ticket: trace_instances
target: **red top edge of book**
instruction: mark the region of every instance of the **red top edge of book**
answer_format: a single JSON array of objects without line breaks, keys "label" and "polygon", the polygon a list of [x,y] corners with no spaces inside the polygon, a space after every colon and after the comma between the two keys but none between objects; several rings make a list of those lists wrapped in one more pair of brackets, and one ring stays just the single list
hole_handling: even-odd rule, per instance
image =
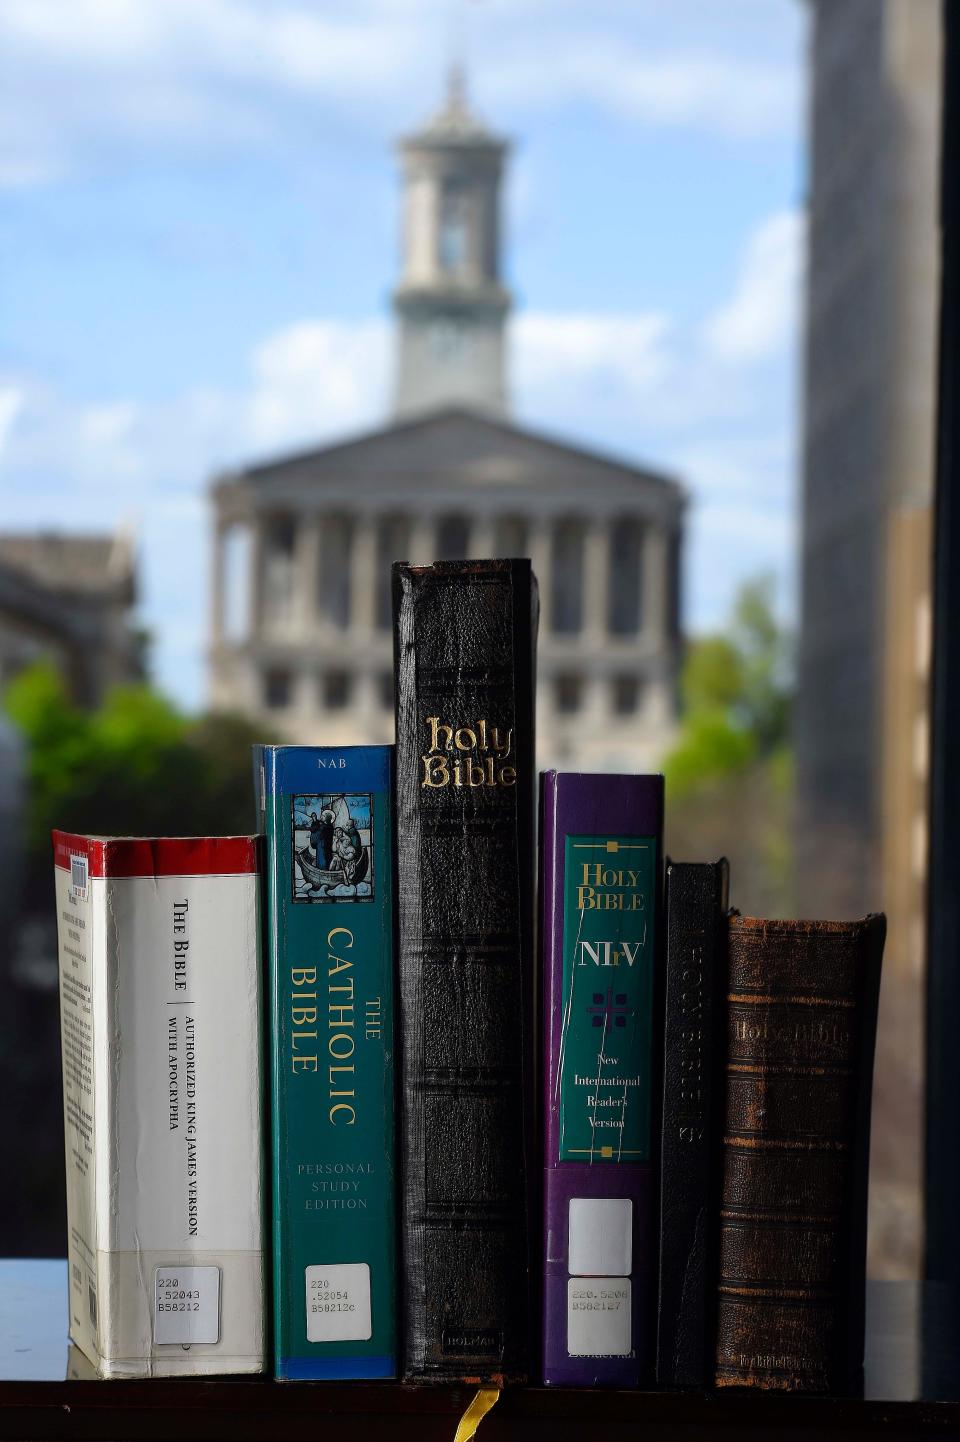
[{"label": "red top edge of book", "polygon": [[77,835],[56,830],[52,833],[55,866],[69,870],[71,856],[84,856],[88,859],[89,875],[94,878],[220,875],[236,875],[255,872],[257,868],[257,840],[251,836],[210,837],[114,838]]}]

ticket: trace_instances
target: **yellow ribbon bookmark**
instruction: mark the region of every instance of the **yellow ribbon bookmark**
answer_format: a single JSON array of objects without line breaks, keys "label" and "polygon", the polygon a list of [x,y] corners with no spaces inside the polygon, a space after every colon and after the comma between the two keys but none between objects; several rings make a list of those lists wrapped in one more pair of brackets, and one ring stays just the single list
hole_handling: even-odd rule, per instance
[{"label": "yellow ribbon bookmark", "polygon": [[481,1421],[499,1399],[500,1388],[482,1388],[477,1391],[460,1420],[453,1442],[470,1442],[474,1437]]}]

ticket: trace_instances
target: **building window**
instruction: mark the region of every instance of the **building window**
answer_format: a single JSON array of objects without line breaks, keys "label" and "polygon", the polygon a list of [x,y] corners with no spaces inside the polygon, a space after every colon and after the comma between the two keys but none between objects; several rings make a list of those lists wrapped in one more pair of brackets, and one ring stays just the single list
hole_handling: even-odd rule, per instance
[{"label": "building window", "polygon": [[441,270],[450,275],[464,274],[468,266],[469,252],[469,192],[467,186],[457,177],[447,177],[442,182],[440,200],[439,261]]},{"label": "building window", "polygon": [[495,542],[495,556],[501,558],[521,558],[527,556],[528,546],[528,526],[525,518],[516,516],[505,516],[497,519],[494,532]]},{"label": "building window", "polygon": [[557,676],[555,682],[555,708],[558,713],[567,714],[576,713],[581,708],[582,692],[582,682],[579,676],[568,674]]},{"label": "building window", "polygon": [[377,524],[376,623],[379,629],[390,629],[392,620],[391,566],[394,561],[409,559],[411,526],[408,518],[401,515],[389,515],[380,518]]},{"label": "building window", "polygon": [[642,626],[642,601],[644,528],[638,520],[627,518],[620,518],[614,521],[610,535],[610,556],[607,619],[609,632],[614,635],[623,636],[636,634]]},{"label": "building window", "polygon": [[640,680],[637,676],[624,674],[614,677],[612,685],[613,695],[613,710],[616,715],[632,715],[638,710],[642,692]]},{"label": "building window", "polygon": [[292,677],[289,670],[276,668],[271,668],[265,672],[263,685],[265,706],[271,710],[280,710],[288,708],[291,702],[292,694]]},{"label": "building window", "polygon": [[346,671],[332,670],[323,674],[323,704],[325,710],[338,710],[343,709],[349,704],[351,689],[351,676]]},{"label": "building window", "polygon": [[296,530],[295,522],[289,517],[273,517],[266,524],[263,563],[263,595],[264,613],[267,624],[275,626],[288,624],[292,618],[294,593]]},{"label": "building window", "polygon": [[379,698],[382,709],[392,712],[395,703],[394,680],[392,671],[385,671],[379,674],[378,683]]},{"label": "building window", "polygon": [[352,518],[344,515],[330,515],[323,518],[321,534],[321,553],[319,569],[319,608],[322,619],[332,626],[343,629],[349,626],[351,615],[352,546],[354,529]]},{"label": "building window", "polygon": [[443,560],[461,560],[468,558],[469,550],[470,524],[467,517],[460,515],[450,515],[440,519],[436,536],[437,558]]},{"label": "building window", "polygon": [[575,634],[581,630],[583,618],[583,525],[578,519],[566,519],[558,522],[553,532],[552,561],[552,591],[551,622],[553,631],[562,634]]}]

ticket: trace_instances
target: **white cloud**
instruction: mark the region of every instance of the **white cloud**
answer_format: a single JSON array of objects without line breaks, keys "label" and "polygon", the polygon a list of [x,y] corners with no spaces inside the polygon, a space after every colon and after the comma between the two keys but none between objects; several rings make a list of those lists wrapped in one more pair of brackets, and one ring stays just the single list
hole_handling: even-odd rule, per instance
[{"label": "white cloud", "polygon": [[68,64],[72,68],[90,67],[105,72],[149,65],[159,71],[176,65],[182,72],[269,81],[283,88],[332,83],[340,89],[352,72],[372,88],[387,69],[394,73],[409,53],[405,47],[389,58],[370,42],[370,6],[358,5],[352,14],[317,7],[255,0],[72,0],[68,7],[59,0],[6,0],[0,16],[0,30],[23,57]]},{"label": "white cloud", "polygon": [[91,407],[81,415],[81,437],[92,446],[121,444],[129,439],[137,422],[138,408],[130,403],[117,404]]},{"label": "white cloud", "polygon": [[715,628],[727,614],[738,582],[763,572],[777,576],[779,606],[786,621],[795,615],[795,526],[792,446],[789,425],[763,413],[753,416],[732,435],[715,435],[712,425],[693,424],[693,438],[679,445],[674,454],[676,468],[690,488],[692,503],[687,519],[686,574],[686,623],[693,632]]},{"label": "white cloud", "polygon": [[25,396],[21,388],[13,386],[0,387],[0,457],[2,455],[18,416],[24,404]]},{"label": "white cloud", "polygon": [[517,387],[521,395],[573,384],[612,385],[636,398],[650,392],[664,378],[670,367],[669,349],[670,327],[668,317],[657,313],[628,314],[549,312],[521,312],[512,325],[513,363]]},{"label": "white cloud", "polygon": [[795,333],[803,282],[805,223],[802,212],[786,211],[770,217],[757,229],[747,245],[735,290],[730,299],[707,320],[704,329],[704,338],[708,351],[721,361],[742,364],[763,360],[781,348],[789,337]]},{"label": "white cloud", "polygon": [[[334,112],[361,126],[388,133],[423,108],[423,94],[436,95],[450,21],[447,0],[354,0],[346,7],[289,0],[6,0],[0,7],[0,46],[7,70],[0,102],[0,185],[36,183],[116,156],[133,145],[185,149],[198,156],[220,148],[237,151],[281,137],[287,149],[303,146],[305,136]],[[623,121],[749,139],[795,133],[800,119],[799,78],[790,54],[768,42],[766,54],[749,37],[767,31],[756,7],[726,34],[709,25],[708,6],[686,0],[665,19],[662,9],[558,5],[546,21],[537,4],[490,8],[472,26],[471,75],[484,106],[527,114],[586,104]]]},{"label": "white cloud", "polygon": [[555,103],[558,94],[571,101],[584,101],[644,125],[703,130],[737,139],[751,139],[787,133],[796,127],[801,99],[794,67],[727,56],[665,51],[656,56],[640,52],[628,42],[619,44],[597,33],[555,36],[541,48],[510,53],[491,76],[486,87],[492,98],[526,106]]},{"label": "white cloud", "polygon": [[322,320],[304,321],[287,327],[257,346],[253,358],[254,385],[247,405],[249,433],[256,447],[284,446],[349,431],[382,415],[386,402],[390,333],[386,320],[372,319],[354,324]]},{"label": "white cloud", "polygon": [[328,107],[368,103],[372,114],[390,95],[399,96],[417,63],[417,28],[391,18],[372,28],[368,4],[342,13],[311,6],[243,0],[69,0],[6,0],[0,8],[0,44],[7,72],[0,102],[0,179],[21,185],[80,169],[134,148],[141,164],[145,147],[161,150],[176,147],[198,156],[225,149],[241,153],[280,135],[303,144],[303,117],[282,107],[284,98],[309,104],[317,122]]}]

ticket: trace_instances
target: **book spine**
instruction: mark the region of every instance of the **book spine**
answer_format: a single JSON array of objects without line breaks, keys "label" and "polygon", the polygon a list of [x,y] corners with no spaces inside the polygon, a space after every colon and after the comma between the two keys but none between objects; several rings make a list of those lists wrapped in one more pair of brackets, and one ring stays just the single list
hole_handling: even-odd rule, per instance
[{"label": "book spine", "polygon": [[657,1339],[657,1383],[664,1387],[704,1387],[712,1380],[712,1317],[718,1189],[718,1100],[721,1090],[722,1040],[718,1032],[725,997],[725,955],[728,864],[725,859],[713,864],[667,863],[665,886],[666,953],[661,1146],[660,1242]]},{"label": "book spine", "polygon": [[268,856],[273,1217],[274,1367],[282,1379],[348,1379],[392,1377],[396,1374],[396,1299],[394,1166],[392,777],[390,747],[301,748],[269,746],[262,755]]},{"label": "book spine", "polygon": [[726,1086],[721,1207],[716,1385],[841,1393],[856,1390],[862,1383],[869,1108],[884,918],[879,915],[854,924],[730,919]]},{"label": "book spine", "polygon": [[[90,881],[90,844],[86,838],[54,833],[56,906],[58,930],[59,981],[68,1236],[69,1332],[75,1343],[93,1363],[99,1362],[99,1245],[97,1225],[96,1146],[109,1134],[110,1097],[103,1098],[107,1109],[99,1114],[95,1101],[96,1085],[102,1065],[103,1047],[94,1048],[94,997],[102,1003],[108,994],[102,979],[94,976],[98,956],[103,963],[104,912],[104,887],[97,887],[96,908]],[[101,1026],[96,1034],[108,1034]]]},{"label": "book spine", "polygon": [[257,848],[253,837],[108,841],[54,833],[59,928],[71,1270],[71,1336],[103,1373],[114,1377],[263,1371],[265,1342],[261,1141],[259,887]]},{"label": "book spine", "polygon": [[397,688],[397,862],[398,892],[404,1376],[417,1381],[489,1383],[526,1380],[529,1368],[528,1149],[532,1140],[533,674],[536,592],[528,561],[495,561],[393,567]]},{"label": "book spine", "polygon": [[651,1374],[656,1216],[654,1110],[657,1071],[655,1037],[663,800],[663,777],[562,775],[551,771],[542,778],[542,929],[545,1032],[544,1279],[543,1381],[548,1385],[633,1387],[647,1380]]}]

